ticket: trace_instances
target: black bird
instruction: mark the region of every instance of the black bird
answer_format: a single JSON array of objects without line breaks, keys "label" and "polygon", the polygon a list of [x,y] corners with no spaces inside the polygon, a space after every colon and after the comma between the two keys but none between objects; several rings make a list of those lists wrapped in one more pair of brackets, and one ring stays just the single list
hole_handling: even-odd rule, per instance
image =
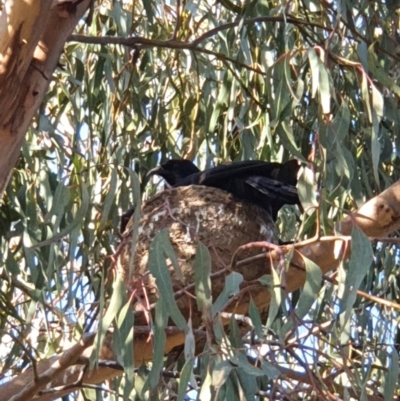
[{"label": "black bird", "polygon": [[[147,177],[154,175],[158,175],[162,177],[170,186],[175,186],[179,182],[192,175],[201,172],[190,160],[180,159],[172,159],[158,166],[151,170],[147,173]],[[190,185],[189,183],[185,185]]]},{"label": "black bird", "polygon": [[245,161],[237,162],[227,165],[221,165],[201,172],[190,160],[177,160],[173,159],[149,171],[148,175],[158,175],[164,178],[168,184],[174,187],[193,185],[203,185],[218,188],[229,192],[239,200],[254,204],[267,211],[275,222],[280,207],[286,204],[300,204],[296,188],[297,182],[297,174],[300,166],[297,160],[291,160],[283,164],[258,161]]}]

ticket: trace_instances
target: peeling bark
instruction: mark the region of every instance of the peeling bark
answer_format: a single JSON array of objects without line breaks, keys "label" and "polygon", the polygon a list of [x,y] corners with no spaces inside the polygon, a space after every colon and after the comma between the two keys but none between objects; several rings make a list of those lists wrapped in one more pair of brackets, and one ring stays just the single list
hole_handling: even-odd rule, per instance
[{"label": "peeling bark", "polygon": [[73,1],[65,2],[51,8],[52,0],[24,1],[17,1],[7,0],[0,16],[0,199],[3,194],[14,166],[16,162],[28,128],[34,115],[42,102],[67,38],[90,5],[90,0],[84,0],[75,6]]}]

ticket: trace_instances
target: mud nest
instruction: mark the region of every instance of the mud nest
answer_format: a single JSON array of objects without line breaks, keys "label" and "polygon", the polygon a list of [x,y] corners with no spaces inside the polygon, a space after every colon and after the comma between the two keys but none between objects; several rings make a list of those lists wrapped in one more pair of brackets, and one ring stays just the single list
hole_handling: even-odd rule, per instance
[{"label": "mud nest", "polygon": [[[240,293],[233,298],[225,310],[237,313],[246,313],[251,296],[261,312],[266,310],[269,300],[268,290],[256,280],[262,276],[270,273],[270,261],[266,258],[258,259],[253,257],[263,251],[259,248],[238,249],[247,244],[262,241],[266,243],[277,243],[276,227],[268,214],[258,207],[240,202],[227,192],[213,188],[201,186],[170,188],[154,196],[143,205],[139,225],[139,234],[134,259],[132,277],[128,277],[129,265],[132,243],[132,233],[133,221],[131,220],[124,234],[123,247],[118,260],[118,269],[124,280],[136,297],[134,307],[136,311],[147,309],[158,299],[159,294],[155,279],[148,271],[149,248],[153,239],[162,229],[167,229],[170,241],[180,265],[182,276],[177,275],[170,260],[166,259],[172,282],[174,292],[180,295],[175,297],[179,308],[185,317],[191,316],[194,324],[200,323],[201,314],[196,312],[196,303],[189,293],[194,293],[194,261],[199,240],[207,247],[211,258],[211,273],[212,295],[214,301],[224,288],[225,277],[233,271],[242,274],[244,279]],[[136,324],[140,323],[140,318],[135,320]],[[234,254],[236,258],[232,264]]]}]

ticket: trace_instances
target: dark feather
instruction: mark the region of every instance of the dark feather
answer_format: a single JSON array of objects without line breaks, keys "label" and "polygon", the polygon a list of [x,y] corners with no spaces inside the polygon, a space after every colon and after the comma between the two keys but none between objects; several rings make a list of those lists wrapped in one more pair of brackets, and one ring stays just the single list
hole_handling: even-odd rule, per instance
[{"label": "dark feather", "polygon": [[180,160],[172,159],[163,164],[156,167],[148,172],[146,176],[158,175],[165,179],[165,180],[170,186],[174,186],[180,181],[187,177],[200,172],[200,171],[191,161],[187,160]]},{"label": "dark feather", "polygon": [[296,187],[297,183],[297,175],[300,165],[296,160],[291,160],[283,164],[279,163],[271,163],[260,161],[247,161],[237,162],[227,165],[221,165],[201,172],[193,163],[187,160],[169,160],[169,161],[150,171],[149,175],[157,174],[165,179],[169,185],[174,186],[202,185],[219,188],[230,193],[240,200],[257,205],[267,211],[275,221],[281,207],[286,204],[292,205],[296,204],[300,205]]}]

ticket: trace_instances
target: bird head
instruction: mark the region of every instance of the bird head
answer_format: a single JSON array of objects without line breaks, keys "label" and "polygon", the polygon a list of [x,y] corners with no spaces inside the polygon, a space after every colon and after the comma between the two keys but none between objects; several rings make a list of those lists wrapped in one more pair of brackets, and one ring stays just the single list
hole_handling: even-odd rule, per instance
[{"label": "bird head", "polygon": [[166,162],[167,163],[162,164],[151,170],[147,173],[147,177],[154,175],[161,176],[169,185],[173,186],[186,177],[191,175],[200,171],[190,160],[178,159],[173,159]]}]

